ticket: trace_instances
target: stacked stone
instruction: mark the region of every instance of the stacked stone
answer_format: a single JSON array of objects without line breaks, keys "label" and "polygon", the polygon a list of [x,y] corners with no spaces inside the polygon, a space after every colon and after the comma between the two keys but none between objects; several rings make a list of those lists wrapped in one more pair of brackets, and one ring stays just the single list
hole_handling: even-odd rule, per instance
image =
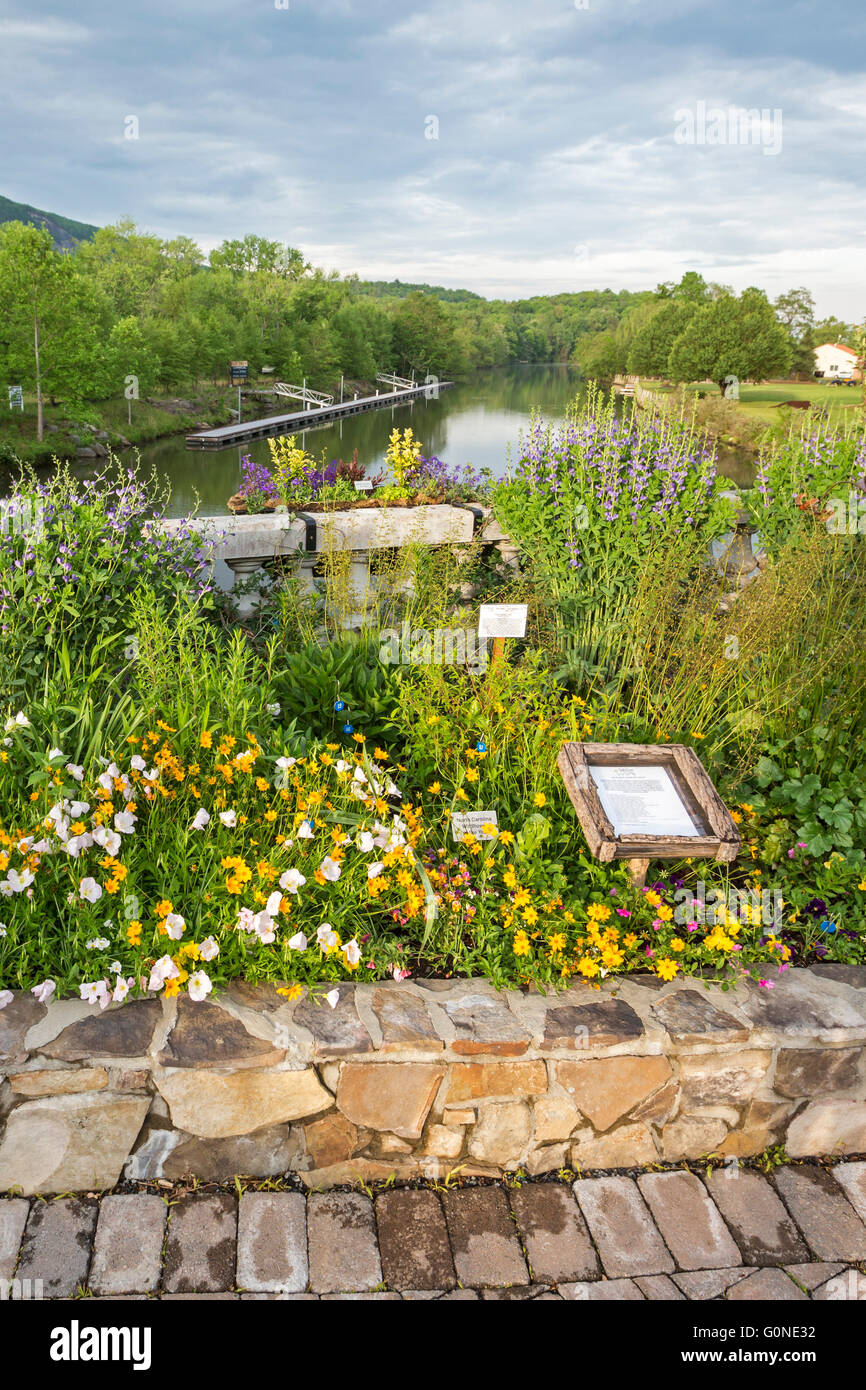
[{"label": "stacked stone", "polygon": [[266,1177],[296,1172],[308,1187],[320,1189],[363,1180],[500,1175],[520,1169],[533,1176],[568,1168],[584,1172],[694,1159],[713,1153],[731,1162],[784,1142],[790,1156],[866,1152],[866,968],[822,964],[780,976],[771,992],[749,983],[728,994],[689,979],[664,983],[650,976],[620,977],[595,990],[581,984],[558,996],[495,990],[483,980],[341,985],[336,1009],[304,999],[292,1005],[270,985],[232,984],[217,1001],[139,1000],[99,1013],[75,999],[41,1005],[29,994],[17,995],[0,1016],[0,1188],[26,1194],[106,1190],[127,1179]]}]

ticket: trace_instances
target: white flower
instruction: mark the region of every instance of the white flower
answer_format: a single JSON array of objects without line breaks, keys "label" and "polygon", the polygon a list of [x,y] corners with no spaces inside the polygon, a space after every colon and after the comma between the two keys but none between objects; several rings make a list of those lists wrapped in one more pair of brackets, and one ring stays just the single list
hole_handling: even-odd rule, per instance
[{"label": "white flower", "polygon": [[248,932],[255,930],[255,915],[249,907],[240,907],[235,929]]},{"label": "white flower", "polygon": [[351,767],[350,763],[342,759],[338,759],[335,765],[336,771],[341,776],[348,772]]},{"label": "white flower", "polygon": [[191,829],[198,830],[202,830],[206,827],[210,820],[210,815],[204,808],[200,808],[196,814],[191,824]]},{"label": "white flower", "polygon": [[96,882],[94,878],[88,876],[81,880],[79,888],[80,897],[90,903],[94,903],[100,899],[103,893],[102,887]]},{"label": "white flower", "polygon": [[411,971],[394,966],[392,970],[392,974],[395,981],[400,982],[411,976]]},{"label": "white flower", "polygon": [[122,844],[120,834],[102,825],[98,825],[93,828],[92,835],[92,841],[98,844],[105,849],[107,854],[115,857]]},{"label": "white flower", "polygon": [[117,978],[112,995],[113,1002],[123,1002],[128,994],[131,987],[134,982],[134,976],[127,979]]},{"label": "white flower", "polygon": [[154,767],[142,774],[143,779],[149,782],[155,782],[159,776],[159,772],[158,768]]},{"label": "white flower", "polygon": [[333,1010],[336,1008],[340,998],[339,990],[335,988],[325,995],[325,1000]]},{"label": "white flower", "polygon": [[279,880],[280,887],[285,891],[293,894],[297,894],[298,888],[306,883],[306,878],[297,869],[289,869],[283,873]]},{"label": "white flower", "polygon": [[185,927],[185,920],[182,915],[174,913],[169,913],[165,918],[164,924],[168,935],[172,940],[178,940],[182,937]]},{"label": "white flower", "polygon": [[40,1003],[45,1003],[56,990],[56,982],[50,978],[31,988],[31,992]]},{"label": "white flower", "polygon": [[121,961],[114,960],[109,966],[109,974],[120,975],[122,968]]},{"label": "white flower", "polygon": [[13,1000],[14,996],[12,992],[7,990],[2,990],[0,993],[0,1010],[6,1007]]},{"label": "white flower", "polygon": [[308,945],[308,939],[303,932],[297,932],[288,942],[288,947],[293,950],[302,952],[306,950]]},{"label": "white flower", "polygon": [[285,771],[294,766],[297,761],[297,759],[293,757],[281,757],[276,760],[276,766]]},{"label": "white flower", "polygon": [[0,922],[0,938],[6,937],[7,933],[7,924]]},{"label": "white flower", "polygon": [[219,945],[212,936],[208,936],[200,945],[199,953],[202,960],[209,961],[215,958],[219,953]]},{"label": "white flower", "polygon": [[276,938],[273,926],[273,919],[265,910],[256,915],[254,921],[253,928],[260,941],[264,944],[271,944]]},{"label": "white flower", "polygon": [[266,710],[269,715],[276,717],[280,715],[281,711],[281,706],[279,702],[276,702],[266,705]]},{"label": "white flower", "polygon": [[130,765],[133,770],[143,772],[146,768],[146,762],[140,755],[136,754],[130,759]]},{"label": "white flower", "polygon": [[315,833],[313,828],[309,821],[305,820],[300,827],[297,832],[298,837],[304,839],[313,839]]},{"label": "white flower", "polygon": [[68,763],[65,768],[65,771],[75,780],[79,783],[83,781],[84,773],[84,768],[80,765],[76,765],[72,763]]},{"label": "white flower", "polygon": [[148,990],[155,992],[162,988],[166,979],[173,978],[179,974],[179,970],[169,955],[163,955],[152,967],[148,984]]},{"label": "white flower", "polygon": [[15,716],[7,719],[4,726],[4,730],[8,733],[17,726],[23,728],[30,727],[30,721],[20,710]]},{"label": "white flower", "polygon": [[357,942],[354,938],[344,946],[343,951],[348,966],[356,966],[359,962],[361,958],[361,951]]},{"label": "white flower", "polygon": [[367,783],[368,780],[366,775],[360,767],[356,767],[353,776],[353,781],[361,783]]},{"label": "white flower", "polygon": [[359,835],[356,841],[356,845],[361,852],[366,853],[371,852],[374,847],[374,842],[373,835],[368,831],[362,831]]},{"label": "white flower", "polygon": [[97,981],[80,984],[80,997],[82,1001],[89,1003],[102,1003],[103,998],[107,992],[107,985],[105,979]]},{"label": "white flower", "polygon": [[335,882],[340,878],[342,871],[340,863],[334,860],[330,856],[326,856],[323,860],[320,866],[320,870],[327,881]]},{"label": "white flower", "polygon": [[28,869],[20,871],[14,870],[9,870],[7,875],[8,891],[7,896],[12,893],[16,894],[24,891],[34,882],[34,875],[32,871]]},{"label": "white flower", "polygon": [[87,949],[92,949],[100,951],[104,951],[108,949],[110,945],[110,941],[103,937],[97,937],[86,942]]},{"label": "white flower", "polygon": [[192,975],[189,981],[188,990],[189,996],[195,1001],[199,1002],[205,999],[212,989],[212,983],[207,974],[203,970],[199,970]]},{"label": "white flower", "polygon": [[[64,851],[73,858],[77,859],[80,853],[90,848],[94,842],[94,836],[86,832],[84,834],[69,837],[64,844]],[[107,853],[113,853],[106,844]],[[118,838],[118,848],[120,842]]]},{"label": "white flower", "polygon": [[266,904],[265,911],[270,917],[274,918],[278,915],[283,894],[279,891],[274,891],[269,897]]},{"label": "white flower", "polygon": [[51,845],[47,839],[43,838],[38,841],[34,842],[32,846],[32,852],[36,854],[50,854],[52,851]]},{"label": "white flower", "polygon": [[378,877],[384,871],[384,863],[377,861],[368,866],[367,873],[368,880]]},{"label": "white flower", "polygon": [[219,813],[219,818],[222,825],[228,828],[235,828],[237,821],[236,812],[232,809]]},{"label": "white flower", "polygon": [[131,812],[125,811],[117,813],[114,817],[114,826],[116,830],[122,834],[135,834],[135,824],[137,817]]},{"label": "white flower", "polygon": [[68,756],[59,749],[58,747],[53,747],[49,752],[47,756],[49,762],[53,761],[56,758],[62,758]]},{"label": "white flower", "polygon": [[74,820],[79,818],[90,810],[89,802],[74,800],[68,804],[67,808],[69,816]]},{"label": "white flower", "polygon": [[337,944],[337,936],[333,929],[329,923],[322,923],[317,931],[317,943],[323,951],[329,950],[335,948]]}]

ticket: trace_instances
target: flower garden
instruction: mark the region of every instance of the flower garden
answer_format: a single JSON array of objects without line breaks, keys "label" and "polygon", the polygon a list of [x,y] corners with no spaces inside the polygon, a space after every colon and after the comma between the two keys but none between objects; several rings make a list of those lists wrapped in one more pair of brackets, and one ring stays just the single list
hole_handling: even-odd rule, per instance
[{"label": "flower garden", "polygon": [[[208,998],[236,979],[273,982],[284,996],[330,1002],[340,981],[483,975],[498,987],[559,988],[631,972],[710,978],[727,987],[747,974],[768,990],[793,963],[866,960],[866,794],[858,767],[864,732],[866,561],[858,525],[830,526],[842,501],[855,520],[866,497],[866,445],[824,423],[773,446],[760,458],[755,487],[733,498],[706,441],[688,419],[635,414],[621,420],[596,396],[556,431],[536,420],[507,479],[498,482],[424,458],[410,430],[391,438],[391,479],[374,496],[382,505],[484,499],[520,555],[515,569],[482,545],[410,549],[378,564],[379,615],[357,634],[338,623],[342,557],[329,556],[307,594],[286,557],[252,620],[241,620],[212,582],[210,557],[192,518],[169,537],[153,528],[167,501],[149,481],[116,469],[83,483],[61,468],[47,482],[24,472],[4,508],[0,550],[0,1006],[17,991],[84,998],[98,1010],[136,996]],[[624,864],[592,859],[555,766],[563,742],[683,743],[695,748],[739,825],[744,847],[733,866],[696,861],[652,865],[646,887],[635,888]],[[380,632],[401,620],[432,629],[475,629],[479,600],[527,603],[527,635],[486,667],[388,659]],[[247,509],[339,506],[357,500],[355,464],[315,467],[291,439],[273,442],[273,471],[249,468],[240,495]],[[744,515],[757,533],[759,566],[746,583],[713,559]],[[453,812],[494,812],[479,836],[452,834]]]}]

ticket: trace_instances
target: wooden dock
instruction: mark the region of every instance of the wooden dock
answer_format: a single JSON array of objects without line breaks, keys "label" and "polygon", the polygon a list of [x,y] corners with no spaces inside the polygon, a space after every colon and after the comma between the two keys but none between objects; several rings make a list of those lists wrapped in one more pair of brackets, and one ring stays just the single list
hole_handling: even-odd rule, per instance
[{"label": "wooden dock", "polygon": [[291,434],[297,431],[332,422],[369,410],[405,404],[421,396],[434,397],[436,393],[449,387],[454,383],[440,381],[346,401],[321,408],[308,409],[200,431],[186,437],[186,446],[190,449],[222,449],[270,436]]}]

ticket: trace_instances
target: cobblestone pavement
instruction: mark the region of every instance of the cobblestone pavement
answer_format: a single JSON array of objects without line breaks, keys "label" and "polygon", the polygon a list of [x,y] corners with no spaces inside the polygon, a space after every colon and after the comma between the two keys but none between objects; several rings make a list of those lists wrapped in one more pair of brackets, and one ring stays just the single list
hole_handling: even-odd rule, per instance
[{"label": "cobblestone pavement", "polygon": [[781,1168],[771,1178],[745,1168],[699,1175],[683,1169],[562,1181],[444,1188],[389,1188],[370,1196],[358,1191],[315,1192],[250,1190],[243,1193],[144,1192],[38,1200],[0,1199],[0,1279],[6,1296],[57,1298],[265,1299],[464,1300],[508,1298],[582,1300],[741,1300],[866,1299],[866,1161],[851,1161],[828,1168],[812,1163]]}]

